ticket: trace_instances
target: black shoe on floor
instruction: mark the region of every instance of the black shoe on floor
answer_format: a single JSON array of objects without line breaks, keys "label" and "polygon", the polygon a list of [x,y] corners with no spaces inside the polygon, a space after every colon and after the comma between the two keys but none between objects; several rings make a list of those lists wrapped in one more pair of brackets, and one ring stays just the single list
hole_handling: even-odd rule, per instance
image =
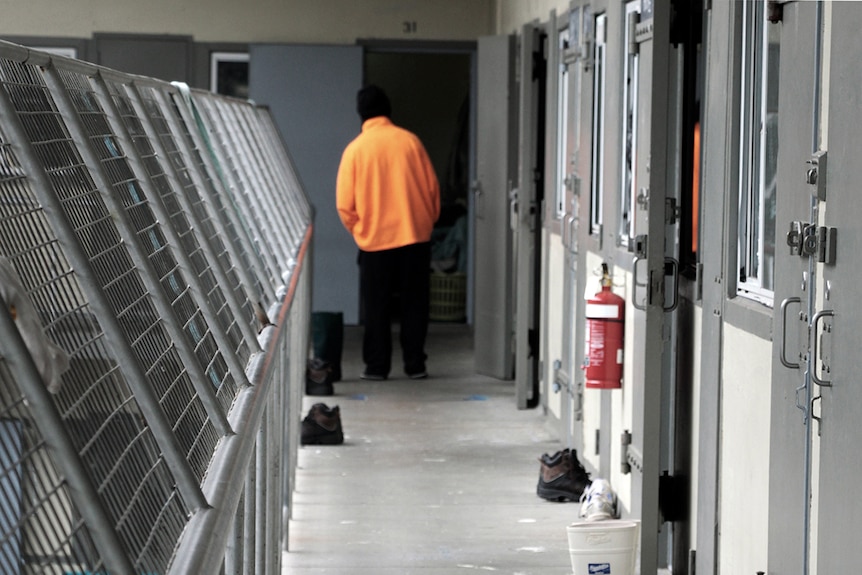
[{"label": "black shoe on floor", "polygon": [[383,381],[387,379],[387,375],[373,373],[367,371],[363,371],[360,375],[360,379],[364,380],[373,381]]},{"label": "black shoe on floor", "polygon": [[541,465],[537,490],[537,495],[549,501],[579,501],[582,494],[586,488],[591,483],[589,475],[579,461],[575,450],[566,449],[551,455],[543,454],[539,460]]},{"label": "black shoe on floor", "polygon": [[312,406],[309,412],[302,422],[301,431],[301,445],[337,445],[343,443],[343,433],[340,415],[340,410],[338,406],[329,407],[321,402]]},{"label": "black shoe on floor", "polygon": [[334,394],[333,377],[331,367],[326,361],[316,358],[307,361],[305,389],[305,394],[313,396],[330,396]]}]

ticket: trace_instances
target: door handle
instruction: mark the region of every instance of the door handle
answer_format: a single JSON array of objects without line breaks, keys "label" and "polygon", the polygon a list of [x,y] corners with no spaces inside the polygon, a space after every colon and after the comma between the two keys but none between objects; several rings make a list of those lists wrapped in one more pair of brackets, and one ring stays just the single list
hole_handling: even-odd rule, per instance
[{"label": "door handle", "polygon": [[[642,283],[638,281],[638,263],[647,260],[636,255],[633,260],[633,266],[634,288],[632,298],[632,304],[634,308],[640,311],[645,311],[648,304],[652,301],[649,274],[646,283]],[[663,312],[672,312],[678,307],[679,299],[679,262],[675,258],[665,257],[665,267],[662,274],[666,277],[669,275],[673,278],[672,288],[673,298],[671,305],[663,305]],[[637,288],[646,287],[646,297],[643,304],[637,302]],[[667,272],[669,266],[671,273]]]},{"label": "door handle", "polygon": [[673,297],[672,304],[664,307],[664,312],[672,312],[678,307],[679,301],[679,261],[674,258],[667,257],[665,260],[665,278],[670,274],[667,274],[668,266],[670,266],[671,272],[671,276],[673,277],[672,290]]},{"label": "door handle", "polygon": [[832,381],[820,379],[817,375],[817,363],[819,359],[819,347],[818,343],[819,339],[818,334],[818,324],[824,317],[834,317],[834,310],[820,310],[812,319],[813,336],[814,340],[812,348],[812,361],[811,378],[818,386],[827,387],[832,387]]},{"label": "door handle", "polygon": [[797,297],[790,297],[783,300],[780,305],[781,317],[781,334],[780,357],[781,364],[790,369],[799,369],[800,365],[799,363],[793,363],[789,362],[786,356],[787,306],[792,303],[801,303],[801,298]]}]

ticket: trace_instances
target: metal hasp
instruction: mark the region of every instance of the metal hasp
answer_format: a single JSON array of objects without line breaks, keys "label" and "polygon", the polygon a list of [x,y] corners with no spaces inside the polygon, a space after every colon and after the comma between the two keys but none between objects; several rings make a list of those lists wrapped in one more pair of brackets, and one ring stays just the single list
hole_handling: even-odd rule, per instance
[{"label": "metal hasp", "polygon": [[790,228],[786,235],[786,242],[790,249],[790,255],[798,255],[802,257],[815,257],[816,261],[828,265],[835,265],[837,253],[837,229],[832,227],[818,226],[799,221],[794,221],[790,223]]},{"label": "metal hasp", "polygon": [[819,201],[826,201],[827,171],[827,151],[821,150],[814,153],[807,163],[809,167],[806,171],[806,183],[812,186],[812,193]]}]

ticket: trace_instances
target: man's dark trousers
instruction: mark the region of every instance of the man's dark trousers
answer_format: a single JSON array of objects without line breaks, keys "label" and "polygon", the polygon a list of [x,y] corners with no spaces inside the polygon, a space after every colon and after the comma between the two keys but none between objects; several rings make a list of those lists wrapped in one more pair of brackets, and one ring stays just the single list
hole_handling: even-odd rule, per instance
[{"label": "man's dark trousers", "polygon": [[363,357],[367,375],[388,377],[391,367],[392,343],[391,329],[393,293],[398,293],[400,304],[400,341],[403,353],[404,371],[409,376],[424,373],[426,356],[424,351],[429,319],[430,275],[430,243],[425,242],[376,252],[360,251],[359,259],[361,291],[364,305],[364,324]]}]

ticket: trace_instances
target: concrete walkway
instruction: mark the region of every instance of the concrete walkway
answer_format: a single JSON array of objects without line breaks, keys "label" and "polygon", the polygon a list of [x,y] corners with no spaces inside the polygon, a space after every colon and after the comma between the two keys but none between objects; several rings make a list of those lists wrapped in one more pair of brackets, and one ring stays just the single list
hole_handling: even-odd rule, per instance
[{"label": "concrete walkway", "polygon": [[557,452],[561,446],[546,429],[546,420],[541,409],[520,411],[515,408],[513,384],[474,374],[472,337],[466,325],[432,324],[428,347],[430,379],[413,382],[402,375],[397,355],[390,380],[370,383],[357,379],[362,367],[359,354],[361,330],[347,327],[343,366],[345,380],[336,384],[336,396],[304,398],[303,415],[316,401],[340,406],[345,438],[343,446],[300,446],[288,551],[283,556],[283,574],[394,575],[444,575],[489,572],[516,575],[568,575],[572,573],[565,526],[578,518],[578,504],[548,502],[536,496],[540,454]]}]

